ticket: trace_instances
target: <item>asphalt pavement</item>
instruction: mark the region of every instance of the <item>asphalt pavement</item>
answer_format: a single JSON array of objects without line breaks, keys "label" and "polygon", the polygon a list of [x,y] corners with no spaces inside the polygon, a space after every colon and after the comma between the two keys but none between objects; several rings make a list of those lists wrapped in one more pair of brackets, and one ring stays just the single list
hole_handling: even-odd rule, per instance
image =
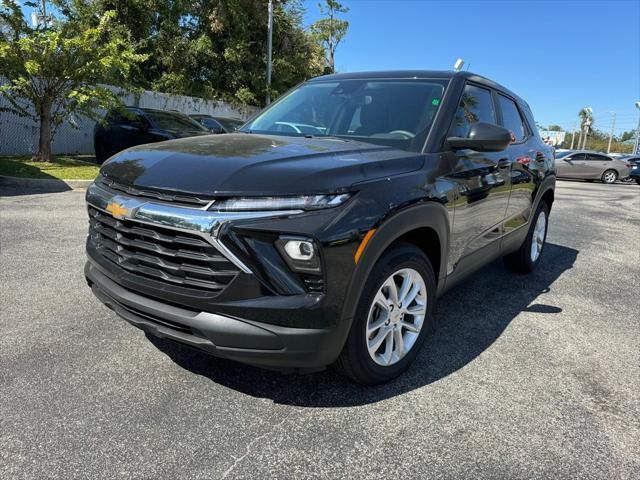
[{"label": "asphalt pavement", "polygon": [[82,272],[87,222],[82,190],[44,194],[3,187],[0,203],[0,478],[165,478],[170,479],[265,478],[473,478],[640,478],[640,186],[559,181],[546,248],[539,269],[529,276],[511,274],[496,261],[440,299],[436,313],[438,326],[408,373],[392,383],[374,388],[355,385],[330,370],[302,376],[280,374],[213,358],[167,341],[147,337],[98,302],[86,286]]}]

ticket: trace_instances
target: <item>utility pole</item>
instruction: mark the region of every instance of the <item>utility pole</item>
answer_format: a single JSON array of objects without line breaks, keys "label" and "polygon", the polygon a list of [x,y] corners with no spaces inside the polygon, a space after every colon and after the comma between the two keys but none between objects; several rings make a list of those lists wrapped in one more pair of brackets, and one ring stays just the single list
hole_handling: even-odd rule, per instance
[{"label": "utility pole", "polygon": [[267,68],[266,79],[267,87],[266,100],[266,104],[269,105],[271,100],[270,95],[271,78],[272,62],[272,40],[273,18],[273,0],[269,0],[268,5],[268,28],[267,51]]},{"label": "utility pole", "polygon": [[610,112],[612,116],[612,122],[609,140],[608,145],[607,153],[610,153],[612,141],[612,138],[614,133],[616,118],[616,113],[612,111],[613,112]]},{"label": "utility pole", "polygon": [[577,122],[574,122],[572,129],[572,138],[571,143],[570,150],[573,150],[574,148],[574,143],[576,131],[576,128]]},{"label": "utility pole", "polygon": [[[639,116],[637,129],[636,130],[636,137],[633,154],[638,154],[640,151],[640,116]],[[640,101],[639,101],[635,103],[636,108],[640,111]]]}]

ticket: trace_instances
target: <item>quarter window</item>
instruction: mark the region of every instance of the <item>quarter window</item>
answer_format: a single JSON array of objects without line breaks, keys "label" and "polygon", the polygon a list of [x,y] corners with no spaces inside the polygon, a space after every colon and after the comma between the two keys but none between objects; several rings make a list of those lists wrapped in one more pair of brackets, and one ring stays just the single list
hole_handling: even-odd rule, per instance
[{"label": "quarter window", "polygon": [[526,131],[523,120],[517,107],[514,101],[498,93],[498,100],[502,114],[503,126],[513,134],[516,142],[522,141],[526,136]]},{"label": "quarter window", "polygon": [[472,124],[480,122],[496,124],[496,117],[492,97],[490,90],[470,85],[466,85],[460,100],[459,106],[456,112],[451,130],[452,130],[452,136],[467,138]]}]

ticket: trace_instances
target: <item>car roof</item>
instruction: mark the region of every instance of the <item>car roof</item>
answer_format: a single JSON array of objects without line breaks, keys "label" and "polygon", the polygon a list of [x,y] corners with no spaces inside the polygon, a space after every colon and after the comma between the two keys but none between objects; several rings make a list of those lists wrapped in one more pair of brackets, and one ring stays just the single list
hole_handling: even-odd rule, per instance
[{"label": "car roof", "polygon": [[138,112],[152,113],[156,112],[161,113],[171,113],[181,115],[185,115],[185,114],[179,111],[175,110],[170,110],[150,108],[145,107],[129,106],[124,106],[123,108],[127,110]]},{"label": "car roof", "polygon": [[611,155],[600,151],[590,150],[573,150],[572,153],[589,153],[602,155],[606,156],[611,157]]},{"label": "car roof", "polygon": [[318,82],[359,79],[441,79],[446,80],[456,78],[460,78],[485,85],[502,91],[513,97],[525,105],[529,106],[521,97],[502,85],[486,77],[467,71],[424,70],[391,70],[387,71],[367,71],[343,73],[332,74],[315,77],[309,80],[309,82]]}]

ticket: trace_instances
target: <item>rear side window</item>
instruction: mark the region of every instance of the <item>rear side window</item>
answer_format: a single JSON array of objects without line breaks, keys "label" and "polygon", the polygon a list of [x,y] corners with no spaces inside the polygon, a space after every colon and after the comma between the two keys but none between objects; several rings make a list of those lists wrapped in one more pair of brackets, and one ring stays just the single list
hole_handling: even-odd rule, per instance
[{"label": "rear side window", "polygon": [[609,161],[612,160],[608,157],[603,155],[593,154],[590,153],[586,155],[586,160],[597,161]]},{"label": "rear side window", "polygon": [[498,93],[498,99],[501,111],[502,112],[503,126],[514,134],[515,142],[519,142],[525,139],[527,132],[521,115],[514,101]]},{"label": "rear side window", "polygon": [[451,135],[464,138],[468,137],[469,131],[472,124],[480,122],[487,123],[496,124],[496,115],[490,90],[470,85],[466,85],[460,100],[458,108],[455,115],[451,129]]},{"label": "rear side window", "polygon": [[111,125],[117,126],[124,125],[130,125],[134,123],[140,123],[147,124],[146,120],[137,113],[129,110],[122,114],[117,111],[113,111],[109,114],[108,121]]}]

